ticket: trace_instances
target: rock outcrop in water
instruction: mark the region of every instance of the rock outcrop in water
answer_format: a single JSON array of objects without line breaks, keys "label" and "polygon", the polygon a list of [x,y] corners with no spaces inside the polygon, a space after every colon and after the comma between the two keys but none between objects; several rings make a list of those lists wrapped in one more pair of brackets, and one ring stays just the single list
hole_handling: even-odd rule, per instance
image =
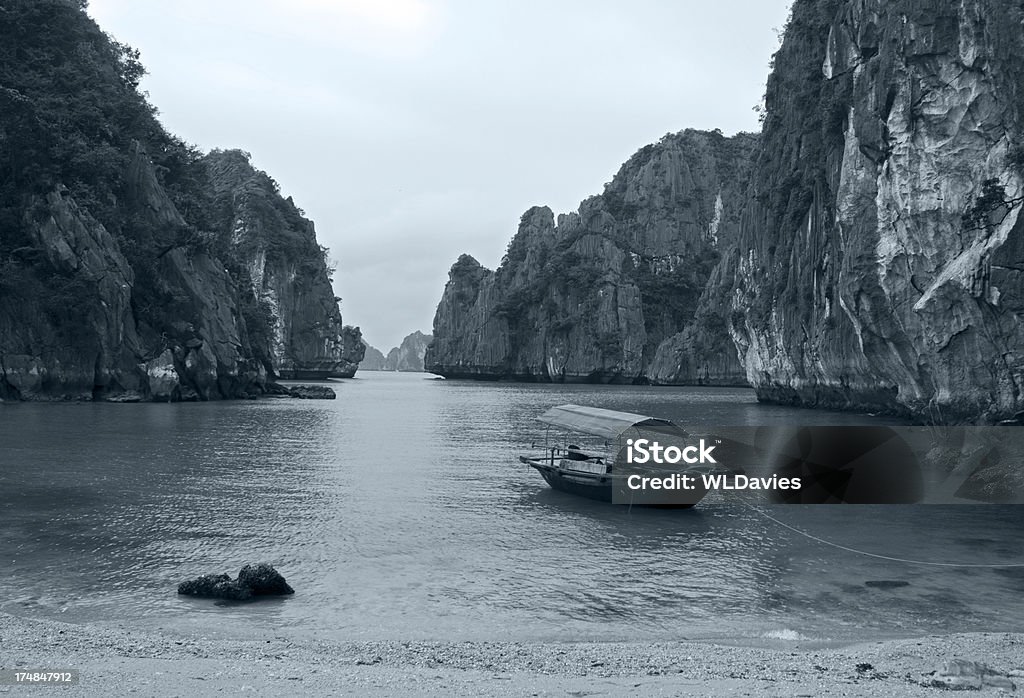
[{"label": "rock outcrop in water", "polygon": [[237,579],[233,580],[226,574],[215,574],[207,575],[179,584],[177,590],[178,594],[205,598],[213,598],[238,601],[246,601],[258,596],[293,595],[294,591],[281,574],[272,566],[266,563],[259,563],[255,565],[245,565],[240,571]]},{"label": "rock outcrop in water", "polygon": [[1024,120],[1024,6],[999,0],[967,0],[951,3],[934,0],[798,0],[767,86],[767,113],[751,196],[737,243],[729,325],[748,377],[762,399],[801,405],[894,411],[936,421],[985,420],[1009,416],[1024,407],[1024,216]]},{"label": "rock outcrop in water", "polygon": [[333,400],[337,398],[337,394],[331,386],[325,385],[287,385],[276,383],[268,386],[268,394],[272,397],[287,397],[301,399],[320,399]]},{"label": "rock outcrop in water", "polygon": [[[666,382],[743,382],[739,363],[725,359],[712,366],[699,362],[674,364],[656,360],[660,343],[691,325],[697,302],[723,247],[736,238],[755,136],[743,133],[728,139],[719,133],[687,130],[640,149],[620,170],[601,195],[582,201],[578,211],[556,218],[546,206],[527,210],[499,268],[491,272],[465,254],[453,266],[434,320],[433,341],[426,353],[426,370],[448,377],[553,381],[646,382],[652,362],[662,367],[658,378]],[[736,355],[724,322],[690,329],[697,342]]]},{"label": "rock outcrop in water", "polygon": [[247,587],[232,579],[226,574],[213,574],[204,576],[179,584],[177,591],[179,595],[237,601],[244,601],[252,598],[252,592]]},{"label": "rock outcrop in water", "polygon": [[143,70],[134,51],[109,39],[86,15],[80,3],[63,0],[13,0],[0,11],[0,35],[9,38],[0,47],[0,161],[5,164],[0,186],[0,399],[200,400],[260,395],[275,375],[351,375],[363,353],[357,329],[343,328],[321,248],[316,243],[312,226],[266,175],[254,170],[241,152],[217,152],[205,156],[165,132],[137,88]]},{"label": "rock outcrop in water", "polygon": [[237,580],[241,584],[249,588],[254,596],[275,595],[290,595],[295,593],[293,589],[286,580],[272,565],[266,563],[246,564],[240,571]]},{"label": "rock outcrop in water", "polygon": [[419,331],[415,331],[404,338],[400,346],[392,349],[386,358],[385,369],[390,371],[411,372],[422,372],[424,368],[424,358],[427,348],[433,339],[432,335],[426,335]]}]

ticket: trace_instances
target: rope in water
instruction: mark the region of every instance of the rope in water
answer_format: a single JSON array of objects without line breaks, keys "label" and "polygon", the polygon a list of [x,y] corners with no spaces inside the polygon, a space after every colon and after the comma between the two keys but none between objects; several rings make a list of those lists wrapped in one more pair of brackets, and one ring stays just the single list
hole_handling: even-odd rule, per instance
[{"label": "rope in water", "polygon": [[972,568],[1024,568],[1024,563],[987,564],[957,563],[949,563],[918,560],[882,555],[845,546],[816,536],[784,522],[768,514],[757,507],[746,502],[740,497],[739,501],[760,515],[776,524],[807,538],[822,544],[853,553],[869,557],[890,561],[921,565],[941,567]]}]

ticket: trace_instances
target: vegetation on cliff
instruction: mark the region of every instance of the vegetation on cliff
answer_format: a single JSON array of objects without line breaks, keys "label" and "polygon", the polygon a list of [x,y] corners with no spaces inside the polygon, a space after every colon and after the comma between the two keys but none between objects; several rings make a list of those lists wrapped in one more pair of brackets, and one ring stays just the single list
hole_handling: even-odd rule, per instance
[{"label": "vegetation on cliff", "polygon": [[[253,211],[264,232],[255,237],[238,228],[237,192],[218,183],[216,163],[225,158],[245,159],[241,153],[205,155],[164,130],[138,86],[144,71],[137,52],[106,35],[85,13],[86,2],[71,0],[9,0],[0,7],[0,183],[0,398],[205,399],[253,394],[282,367],[286,354],[315,355],[319,370],[327,364],[354,368],[351,337],[344,337],[322,250],[316,243],[311,225],[266,175],[248,170],[263,183],[263,214]],[[264,287],[265,275],[287,266],[314,285],[324,316],[305,323],[307,336],[280,336],[293,310],[280,307]],[[263,270],[253,266],[254,255],[266,258]],[[254,208],[260,197],[247,197]]]},{"label": "vegetation on cliff", "polygon": [[1024,9],[995,0],[960,3],[892,1],[797,0],[768,84],[762,142],[752,181],[751,203],[740,232],[729,323],[750,380],[762,399],[805,405],[890,411],[939,422],[1001,419],[1021,411],[1024,382],[1021,255],[1024,220],[1020,216],[1024,180],[1020,162],[1022,66],[1018,48],[1024,39]]}]

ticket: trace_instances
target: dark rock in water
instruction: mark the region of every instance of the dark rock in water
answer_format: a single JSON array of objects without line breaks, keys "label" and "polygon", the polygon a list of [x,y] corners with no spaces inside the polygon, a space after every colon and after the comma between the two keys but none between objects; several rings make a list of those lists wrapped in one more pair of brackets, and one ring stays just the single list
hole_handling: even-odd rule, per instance
[{"label": "dark rock in water", "polygon": [[251,600],[253,596],[286,595],[294,594],[294,590],[287,583],[284,577],[269,564],[261,563],[254,565],[247,565],[241,569],[237,579],[233,580],[226,574],[217,574],[205,575],[193,580],[181,583],[178,587],[178,594],[191,596],[239,601]]},{"label": "dark rock in water", "polygon": [[891,589],[909,586],[909,582],[901,580],[873,580],[871,581],[866,581],[865,586],[873,588],[886,589]]},{"label": "dark rock in water", "polygon": [[278,383],[269,383],[266,387],[265,395],[269,397],[291,397],[289,388]]},{"label": "dark rock in water", "polygon": [[289,393],[291,397],[302,399],[336,399],[336,393],[330,386],[304,385],[290,386]]},{"label": "dark rock in water", "polygon": [[237,582],[250,588],[252,595],[286,595],[293,594],[294,590],[287,583],[284,577],[270,565],[265,563],[260,563],[255,565],[247,565],[241,569]]},{"label": "dark rock in water", "polygon": [[193,580],[181,583],[178,587],[178,594],[207,598],[215,598],[233,600],[246,600],[251,598],[253,594],[250,588],[230,578],[227,574],[217,574],[215,575],[205,575]]},{"label": "dark rock in water", "polygon": [[141,402],[143,399],[141,395],[137,392],[132,391],[128,391],[120,394],[111,396],[106,399],[107,402],[122,403],[134,403]]},{"label": "dark rock in water", "polygon": [[306,385],[285,386],[278,383],[272,383],[267,386],[266,394],[271,397],[286,397],[302,399],[336,399],[336,394],[332,388],[328,386]]}]

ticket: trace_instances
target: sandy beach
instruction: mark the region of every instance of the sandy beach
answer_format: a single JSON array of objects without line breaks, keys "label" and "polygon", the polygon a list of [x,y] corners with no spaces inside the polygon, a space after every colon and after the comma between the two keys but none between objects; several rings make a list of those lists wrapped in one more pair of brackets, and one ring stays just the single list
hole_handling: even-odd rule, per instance
[{"label": "sandy beach", "polygon": [[[1024,634],[990,633],[963,634],[857,644],[837,648],[807,647],[795,642],[755,647],[692,643],[588,643],[305,642],[279,637],[255,640],[213,640],[44,621],[0,614],[0,669],[78,669],[81,683],[61,689],[0,685],[0,695],[44,694],[49,690],[66,690],[85,697],[125,694],[172,696],[223,695],[426,695],[430,696],[523,695],[550,696],[680,695],[781,696],[934,696],[943,689],[933,682],[980,683],[984,692],[1012,691],[1024,682]],[[970,665],[953,665],[948,671],[962,676],[944,677],[943,666],[954,659],[983,663],[993,672],[977,676]]]}]

